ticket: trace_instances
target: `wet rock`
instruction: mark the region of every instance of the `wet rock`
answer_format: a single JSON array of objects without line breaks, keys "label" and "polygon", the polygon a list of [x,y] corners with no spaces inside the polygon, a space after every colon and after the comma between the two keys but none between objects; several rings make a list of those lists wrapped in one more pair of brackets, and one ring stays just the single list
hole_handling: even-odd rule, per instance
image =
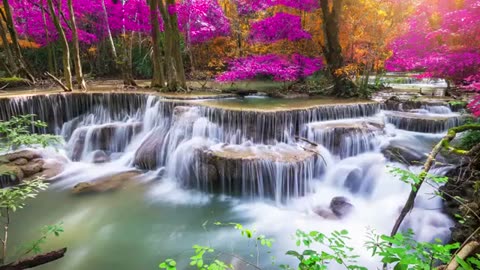
[{"label": "wet rock", "polygon": [[105,151],[99,150],[98,150],[93,153],[93,163],[97,164],[102,163],[107,163],[111,161],[110,157],[108,155]]},{"label": "wet rock", "polygon": [[162,127],[156,129],[152,132],[145,138],[143,142],[137,150],[134,156],[134,166],[140,169],[147,170],[153,170],[159,167],[159,162],[160,156],[162,152],[162,148],[164,145],[165,138],[168,130]]},{"label": "wet rock", "polygon": [[90,151],[95,150],[99,150],[115,152],[122,152],[131,141],[134,136],[142,131],[143,125],[139,122],[130,122],[126,123],[114,123],[102,125],[85,127],[75,130],[70,141],[71,157],[73,161],[80,161],[86,147]]},{"label": "wet rock", "polygon": [[29,161],[27,159],[23,158],[18,158],[20,159],[17,159],[11,162],[12,165],[20,166],[28,164]]},{"label": "wet rock", "polygon": [[341,219],[347,216],[354,210],[354,206],[350,203],[348,199],[344,197],[335,197],[331,200],[328,210],[327,208],[319,207],[315,209],[314,210],[315,213],[320,216],[326,219],[332,220],[336,220]]},{"label": "wet rock", "polygon": [[420,152],[412,147],[402,145],[392,144],[381,151],[388,160],[411,166],[412,165],[419,165],[424,163],[427,158],[427,154]]},{"label": "wet rock", "polygon": [[463,116],[459,115],[421,114],[405,112],[386,112],[385,117],[387,122],[393,124],[397,128],[409,131],[421,132],[426,133],[439,133],[447,131],[450,128],[458,126],[462,124],[465,120]]},{"label": "wet rock", "polygon": [[334,197],[331,202],[330,204],[330,208],[335,215],[340,218],[342,218],[346,216],[352,212],[354,208],[347,198],[343,197]]},{"label": "wet rock", "polygon": [[123,188],[133,181],[141,174],[139,171],[129,171],[103,177],[93,180],[89,182],[83,182],[79,183],[73,187],[72,194],[82,194],[97,193],[113,191]]},{"label": "wet rock", "polygon": [[310,182],[322,170],[323,166],[315,149],[303,148],[283,144],[274,146],[258,145],[253,146],[224,144],[212,147],[206,150],[199,150],[200,174],[197,179],[185,180],[190,182],[186,185],[195,186],[200,182],[204,188],[210,188],[228,194],[274,198],[280,200],[293,196],[304,196],[310,189]]},{"label": "wet rock", "polygon": [[377,145],[375,140],[377,136],[384,133],[385,126],[383,122],[379,122],[362,120],[340,120],[338,121],[333,121],[313,123],[308,125],[306,133],[306,137],[310,140],[322,145],[334,154],[339,155],[343,158],[356,155],[373,150]]}]

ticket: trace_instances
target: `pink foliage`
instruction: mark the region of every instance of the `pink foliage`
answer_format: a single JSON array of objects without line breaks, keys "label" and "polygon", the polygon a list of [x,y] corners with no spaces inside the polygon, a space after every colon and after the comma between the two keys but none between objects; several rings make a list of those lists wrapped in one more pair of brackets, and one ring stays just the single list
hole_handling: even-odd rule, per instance
[{"label": "pink foliage", "polygon": [[273,16],[259,21],[254,23],[252,23],[250,37],[253,42],[269,43],[284,39],[288,39],[290,41],[295,41],[303,39],[309,39],[312,37],[310,33],[302,29],[301,18],[298,16],[286,13],[279,12]]},{"label": "pink foliage", "polygon": [[268,55],[262,55],[252,56],[236,59],[231,62],[229,70],[217,77],[217,81],[224,82],[253,79],[261,75],[272,76],[275,81],[293,81],[313,75],[316,71],[320,70],[323,66],[322,60],[318,58],[310,58],[299,54],[295,54],[291,56],[278,55],[274,54],[270,54]]},{"label": "pink foliage", "polygon": [[[148,34],[151,32],[150,15],[149,7],[146,0],[129,0],[124,2],[120,0],[116,1],[110,0],[73,0],[74,8],[81,44],[93,44],[106,37],[107,33],[105,16],[103,12],[102,1],[105,1],[109,26],[113,35],[132,32]],[[204,42],[217,36],[229,35],[230,29],[230,24],[216,0],[187,0],[170,10],[178,12],[179,27],[187,34],[187,38],[193,43]],[[32,40],[43,46],[55,41],[59,38],[56,29],[50,16],[46,0],[13,0],[11,4],[19,34]],[[69,19],[67,0],[62,0],[62,12],[65,18]],[[71,32],[65,21],[60,20],[69,40],[71,37]],[[48,12],[45,14],[46,24],[50,39],[47,39],[42,12],[42,8]],[[163,21],[159,15],[160,30],[163,31]]]},{"label": "pink foliage", "polygon": [[[480,0],[464,0],[462,8],[456,7],[456,1],[440,0],[436,6],[427,1],[418,8],[417,12],[410,20],[409,31],[404,35],[396,39],[391,45],[394,54],[386,63],[387,70],[398,71],[416,70],[424,72],[423,77],[433,77],[449,79],[466,90],[480,92],[480,34]],[[480,97],[476,97],[470,106],[474,114],[480,116]]]},{"label": "pink foliage", "polygon": [[258,12],[259,11],[267,9],[271,7],[281,5],[297,9],[308,11],[313,11],[319,7],[319,0],[235,0],[237,4],[238,13],[241,15],[246,15]]},{"label": "pink foliage", "polygon": [[226,36],[230,34],[230,24],[229,20],[226,16],[216,0],[186,0],[174,7],[177,13],[180,29],[185,33],[189,42],[194,43],[202,43],[219,36]]}]

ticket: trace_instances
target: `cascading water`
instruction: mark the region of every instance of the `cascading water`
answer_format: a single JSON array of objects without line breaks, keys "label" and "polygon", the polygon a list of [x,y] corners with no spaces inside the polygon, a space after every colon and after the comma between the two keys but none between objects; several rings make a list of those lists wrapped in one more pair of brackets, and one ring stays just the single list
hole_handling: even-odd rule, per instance
[{"label": "cascading water", "polygon": [[[448,127],[460,124],[460,120],[441,122],[431,121],[431,117],[460,119],[448,107],[428,106],[406,113],[379,110],[384,106],[377,103],[325,105],[287,110],[249,111],[207,106],[203,102],[169,101],[153,96],[134,94],[75,94],[1,99],[0,119],[32,112],[54,126],[46,130],[63,136],[67,142],[64,150],[70,161],[48,195],[69,202],[70,206],[56,206],[42,195],[38,201],[46,200],[42,207],[54,207],[53,220],[62,220],[76,232],[76,223],[85,220],[80,235],[96,233],[89,243],[71,234],[66,237],[74,256],[58,262],[50,269],[109,269],[138,269],[153,266],[163,257],[171,257],[194,244],[204,244],[206,237],[226,249],[237,248],[241,254],[249,254],[226,239],[223,228],[211,233],[200,230],[205,220],[240,222],[276,239],[275,252],[279,256],[294,246],[289,236],[297,229],[327,232],[344,228],[350,231],[354,245],[361,250],[367,228],[374,228],[380,233],[388,233],[409,193],[409,186],[392,175],[387,166],[419,170],[419,165],[405,165],[390,159],[385,153],[389,148],[408,149],[412,155],[423,156]],[[431,189],[424,187],[403,229],[413,228],[419,240],[429,241],[435,238],[447,239],[451,221],[441,211],[441,200],[428,198]],[[140,177],[146,190],[140,187],[111,194],[74,198],[62,190],[69,189],[80,182],[91,181],[132,171],[136,167],[146,172]],[[343,196],[353,205],[352,214],[340,219],[318,215],[317,209],[329,210],[330,199]],[[140,262],[127,262],[122,258],[117,258],[121,263],[95,257],[95,251],[110,257],[109,249],[125,252]],[[379,265],[365,253],[361,262],[373,267]],[[401,123],[421,120],[423,124],[417,130]],[[19,218],[27,221],[39,215],[32,210]],[[126,243],[115,240],[129,234],[136,235]],[[137,251],[129,245],[143,241],[145,245]],[[78,261],[78,257],[91,263],[87,265]],[[299,142],[297,135],[311,142]],[[141,227],[140,231],[131,228],[126,225]],[[160,254],[153,254],[151,250],[161,250]]]}]

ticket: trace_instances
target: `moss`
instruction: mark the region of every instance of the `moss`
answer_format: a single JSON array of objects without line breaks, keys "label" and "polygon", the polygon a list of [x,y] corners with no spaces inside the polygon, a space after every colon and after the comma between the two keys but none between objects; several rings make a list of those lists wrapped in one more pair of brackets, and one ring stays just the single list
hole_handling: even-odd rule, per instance
[{"label": "moss", "polygon": [[16,77],[2,77],[4,78],[0,78],[0,87],[2,87],[6,86],[9,88],[15,87],[26,86],[30,85],[30,82],[27,80],[22,78]]}]

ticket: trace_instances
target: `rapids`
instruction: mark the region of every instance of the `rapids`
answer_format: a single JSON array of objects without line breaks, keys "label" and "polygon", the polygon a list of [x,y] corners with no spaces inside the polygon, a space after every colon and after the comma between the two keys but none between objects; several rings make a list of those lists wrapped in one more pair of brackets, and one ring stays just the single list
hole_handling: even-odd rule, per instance
[{"label": "rapids", "polygon": [[[373,102],[309,105],[287,110],[269,99],[259,98],[253,100],[177,101],[141,94],[98,94],[66,94],[0,99],[0,119],[7,119],[13,115],[32,113],[48,123],[49,127],[38,131],[61,135],[67,142],[56,150],[47,149],[45,155],[56,151],[70,160],[63,173],[56,178],[50,189],[15,216],[11,239],[18,245],[38,236],[37,229],[44,225],[63,222],[65,230],[61,237],[49,240],[46,249],[66,245],[69,249],[66,258],[38,269],[102,270],[156,269],[159,262],[166,258],[189,259],[192,244],[211,245],[217,249],[242,255],[255,261],[250,255],[255,249],[234,230],[213,225],[214,221],[237,222],[275,239],[272,255],[276,257],[276,263],[291,263],[283,254],[296,246],[292,237],[297,229],[328,232],[347,228],[352,238],[351,244],[361,256],[360,263],[372,268],[379,265],[362,247],[369,229],[388,234],[409,193],[409,186],[390,173],[390,166],[419,171],[419,165],[407,165],[390,160],[384,153],[391,145],[424,155],[449,127],[460,124],[463,118],[445,105],[421,105],[417,109],[401,112],[390,111],[382,104]],[[403,229],[412,228],[420,241],[448,240],[452,221],[442,213],[442,200],[432,197],[433,189],[426,186],[421,190],[413,211],[409,216]],[[114,192],[84,196],[73,196],[70,191],[76,184],[132,170],[134,167],[143,170],[139,185]],[[314,213],[315,208],[328,206],[332,197],[345,196],[354,206],[354,213],[340,220],[327,220]],[[275,269],[268,255],[259,260],[264,269]],[[320,145],[298,141],[295,136],[300,136]],[[449,167],[435,168],[437,174],[444,174]],[[249,109],[241,109],[242,102],[248,103]],[[100,152],[103,158],[100,164],[97,159]]]}]

